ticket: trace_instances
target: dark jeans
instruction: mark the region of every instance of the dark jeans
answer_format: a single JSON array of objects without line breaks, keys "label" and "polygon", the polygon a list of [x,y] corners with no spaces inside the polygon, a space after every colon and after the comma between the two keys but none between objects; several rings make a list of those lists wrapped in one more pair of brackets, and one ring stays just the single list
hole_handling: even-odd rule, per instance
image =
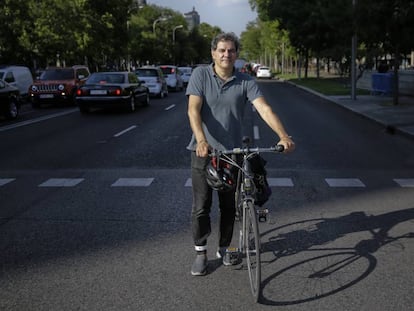
[{"label": "dark jeans", "polygon": [[[210,214],[212,202],[212,190],[207,183],[205,173],[205,169],[210,159],[209,157],[202,158],[196,156],[195,152],[192,152],[191,157],[191,171],[193,196],[192,213],[192,228],[194,243],[197,246],[205,246],[207,243],[207,239],[211,232]],[[229,192],[218,192],[220,214],[219,241],[219,247],[226,247],[230,245],[232,239],[235,213],[235,201],[234,190]]]}]

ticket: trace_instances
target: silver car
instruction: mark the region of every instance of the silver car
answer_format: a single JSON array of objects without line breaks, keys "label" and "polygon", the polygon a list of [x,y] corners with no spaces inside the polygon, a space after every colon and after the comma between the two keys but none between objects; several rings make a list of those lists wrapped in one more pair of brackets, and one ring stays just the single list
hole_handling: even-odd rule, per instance
[{"label": "silver car", "polygon": [[192,73],[192,67],[178,67],[178,68],[182,74],[182,77],[185,88],[187,86]]},{"label": "silver car", "polygon": [[140,67],[136,69],[135,73],[138,77],[141,82],[144,82],[144,85],[149,89],[151,96],[155,96],[161,98],[168,96],[168,88],[166,80],[160,68],[151,66],[152,67]]},{"label": "silver car", "polygon": [[272,73],[269,67],[264,66],[260,66],[257,71],[256,75],[257,79],[265,78],[268,79],[272,79]]},{"label": "silver car", "polygon": [[184,88],[184,84],[181,73],[178,68],[177,66],[169,65],[163,65],[159,66],[165,77],[169,89],[176,91],[182,91]]}]

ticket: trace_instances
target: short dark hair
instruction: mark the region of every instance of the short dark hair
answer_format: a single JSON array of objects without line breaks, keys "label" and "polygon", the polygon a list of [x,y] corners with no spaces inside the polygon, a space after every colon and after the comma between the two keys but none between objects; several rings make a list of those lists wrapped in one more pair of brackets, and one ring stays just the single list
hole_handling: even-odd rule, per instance
[{"label": "short dark hair", "polygon": [[211,42],[211,48],[212,50],[216,50],[217,48],[218,42],[223,41],[229,41],[233,42],[235,46],[236,52],[238,52],[240,47],[240,43],[238,37],[232,32],[228,32],[226,33],[221,33],[215,36]]}]

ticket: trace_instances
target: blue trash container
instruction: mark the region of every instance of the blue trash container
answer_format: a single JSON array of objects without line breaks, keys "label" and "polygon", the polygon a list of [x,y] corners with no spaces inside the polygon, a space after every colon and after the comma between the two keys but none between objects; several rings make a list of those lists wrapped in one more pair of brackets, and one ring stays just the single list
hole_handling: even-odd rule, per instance
[{"label": "blue trash container", "polygon": [[391,95],[393,92],[393,73],[373,73],[372,76],[372,92],[375,94],[387,95]]}]

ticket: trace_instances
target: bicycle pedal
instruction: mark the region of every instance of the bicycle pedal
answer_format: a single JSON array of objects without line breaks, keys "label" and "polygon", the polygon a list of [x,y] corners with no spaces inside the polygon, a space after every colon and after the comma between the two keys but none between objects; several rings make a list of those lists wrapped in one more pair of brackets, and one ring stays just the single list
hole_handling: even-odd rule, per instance
[{"label": "bicycle pedal", "polygon": [[268,209],[259,209],[257,210],[258,220],[260,222],[266,222],[267,220],[267,216],[269,212]]},{"label": "bicycle pedal", "polygon": [[240,252],[238,248],[236,247],[228,247],[225,252],[224,256],[225,256],[224,262],[228,263],[228,265],[235,265],[239,263],[240,261]]}]

